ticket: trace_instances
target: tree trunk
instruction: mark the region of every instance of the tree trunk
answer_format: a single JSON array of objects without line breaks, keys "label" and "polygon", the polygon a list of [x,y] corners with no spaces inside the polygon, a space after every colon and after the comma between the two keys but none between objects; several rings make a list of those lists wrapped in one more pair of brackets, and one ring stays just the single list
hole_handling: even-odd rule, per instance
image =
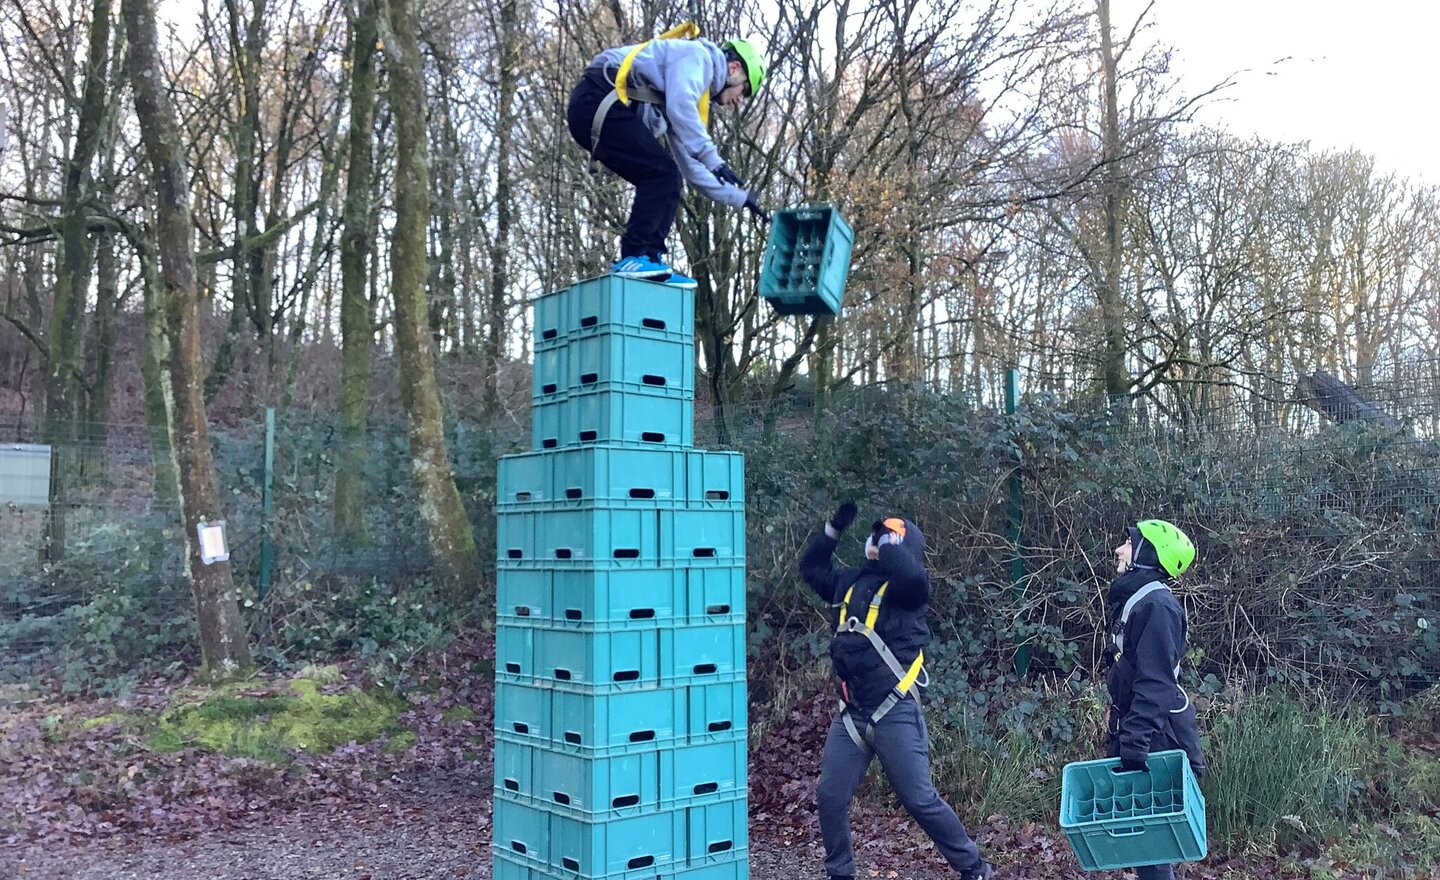
[{"label": "tree trunk", "polygon": [[500,0],[500,32],[499,36],[496,150],[496,227],[491,256],[491,277],[488,332],[485,345],[486,365],[484,396],[485,411],[494,414],[500,411],[500,374],[503,363],[505,334],[508,327],[507,313],[512,217],[511,173],[519,63],[518,16],[518,0]]},{"label": "tree trunk", "polygon": [[[232,255],[232,310],[226,331],[204,386],[205,400],[210,402],[228,380],[234,365],[235,351],[247,316],[251,317],[262,340],[268,337],[268,295],[261,292],[266,286],[264,256],[266,249],[253,247],[250,242],[258,234],[259,182],[255,155],[259,138],[259,81],[266,0],[255,0],[251,18],[245,27],[242,40],[239,0],[226,0],[232,56],[240,83],[240,117],[234,133],[235,166],[234,187],[235,236]],[[267,299],[263,309],[254,301],[263,295]]]},{"label": "tree trunk", "polygon": [[52,459],[49,514],[44,555],[51,561],[64,557],[67,483],[79,470],[77,448],[81,390],[78,378],[83,362],[84,316],[92,257],[85,201],[91,180],[91,166],[98,149],[105,107],[110,35],[109,0],[93,0],[86,67],[74,145],[66,167],[60,219],[60,253],[57,263],[49,334],[46,394],[46,413],[42,437],[51,447]]},{"label": "tree trunk", "polygon": [[354,22],[350,92],[347,187],[343,216],[344,224],[340,257],[342,282],[341,317],[342,354],[340,400],[340,433],[335,492],[335,528],[342,546],[360,546],[367,543],[364,515],[366,442],[370,380],[370,350],[374,331],[372,310],[367,284],[367,261],[372,250],[373,213],[371,206],[374,169],[372,130],[374,121],[376,80],[375,51],[377,36],[377,0],[359,0]]},{"label": "tree trunk", "polygon": [[119,266],[115,250],[116,244],[114,233],[99,233],[96,262],[97,272],[93,349],[95,361],[85,418],[86,479],[103,477],[110,405],[113,387],[113,356],[117,332],[117,313],[122,295],[118,279]]},{"label": "tree trunk", "polygon": [[1111,36],[1110,0],[1098,0],[1104,95],[1103,148],[1103,190],[1104,237],[1103,274],[1100,299],[1104,338],[1102,373],[1106,394],[1113,402],[1129,393],[1131,381],[1125,365],[1125,314],[1120,288],[1121,227],[1120,220],[1122,176],[1120,165],[1120,133],[1119,129],[1116,62]]},{"label": "tree trunk", "polygon": [[228,560],[205,565],[200,559],[197,524],[222,518],[202,390],[204,367],[200,348],[199,315],[189,191],[178,119],[163,80],[163,69],[158,60],[156,27],[153,0],[123,0],[122,8],[130,39],[130,69],[138,122],[155,181],[157,201],[156,225],[168,330],[171,343],[172,439],[179,476],[189,576],[196,604],[202,655],[201,679],[220,681],[246,676],[254,669]]},{"label": "tree trunk", "polygon": [[165,325],[164,290],[154,255],[143,249],[143,243],[135,242],[142,270],[144,334],[141,365],[147,432],[150,442],[152,461],[152,503],[173,509],[179,505],[179,481],[170,430],[171,419],[170,376],[168,367],[169,347]]},{"label": "tree trunk", "polygon": [[472,595],[478,588],[478,563],[473,536],[450,468],[427,320],[425,241],[429,212],[426,129],[426,95],[413,11],[409,0],[388,0],[388,21],[382,19],[390,102],[396,129],[395,218],[391,249],[391,284],[402,397],[408,418],[412,473],[419,499],[420,513],[427,526],[436,575],[459,595]]}]

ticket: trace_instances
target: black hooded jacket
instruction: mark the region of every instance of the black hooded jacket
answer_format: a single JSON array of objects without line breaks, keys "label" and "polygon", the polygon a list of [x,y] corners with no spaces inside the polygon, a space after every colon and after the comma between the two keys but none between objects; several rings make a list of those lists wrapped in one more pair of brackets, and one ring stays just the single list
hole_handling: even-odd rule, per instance
[{"label": "black hooded jacket", "polygon": [[[852,592],[845,613],[864,621],[872,598],[881,585],[888,582],[874,629],[903,667],[908,668],[931,638],[925,615],[932,586],[924,566],[925,536],[915,524],[905,519],[906,532],[902,543],[880,545],[878,560],[867,560],[860,567],[837,569],[832,562],[837,543],[822,530],[811,537],[800,559],[801,576],[820,598],[838,609],[848,590]],[[895,676],[866,637],[858,633],[840,632],[833,637],[829,651],[836,674],[845,685],[851,705],[868,714],[873,712],[898,682]],[[831,625],[838,628],[838,621],[832,614]]]},{"label": "black hooded jacket", "polygon": [[[1151,752],[1183,748],[1198,775],[1204,772],[1195,708],[1178,683],[1176,670],[1186,650],[1187,624],[1184,609],[1169,588],[1169,579],[1153,559],[1146,559],[1142,549],[1135,561],[1139,566],[1119,575],[1110,587],[1106,597],[1108,630],[1111,640],[1109,656],[1112,660],[1107,679],[1112,704],[1110,726],[1110,751],[1112,756],[1142,760]],[[1137,592],[1156,580],[1168,588],[1150,592],[1136,603],[1122,628],[1121,622],[1124,606]],[[1120,637],[1124,648],[1116,647],[1115,638]]]}]

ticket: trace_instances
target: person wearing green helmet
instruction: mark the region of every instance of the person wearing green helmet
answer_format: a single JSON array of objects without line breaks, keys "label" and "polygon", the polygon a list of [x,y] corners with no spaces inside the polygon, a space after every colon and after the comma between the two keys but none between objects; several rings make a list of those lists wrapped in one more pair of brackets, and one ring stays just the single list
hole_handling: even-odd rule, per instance
[{"label": "person wearing green helmet", "polygon": [[666,259],[666,242],[679,207],[683,181],[718,203],[747,210],[766,223],[769,219],[755,192],[746,189],[745,181],[723,160],[708,131],[710,105],[734,106],[758,92],[767,74],[764,57],[749,40],[737,39],[718,44],[698,37],[698,28],[686,23],[644,43],[607,49],[591,60],[570,98],[566,122],[574,140],[591,155],[594,164],[603,165],[635,186],[635,196],[620,244],[620,259],[611,266],[612,275],[660,281],[686,290],[696,287],[694,279],[673,271]]},{"label": "person wearing green helmet", "polygon": [[[1174,580],[1190,568],[1196,558],[1196,546],[1182,530],[1165,520],[1149,519],[1127,527],[1122,541],[1114,550],[1117,574],[1106,595],[1106,620],[1111,649],[1105,653],[1109,666],[1107,682],[1111,704],[1106,716],[1109,756],[1121,759],[1116,773],[1146,772],[1149,753],[1181,748],[1198,777],[1205,773],[1195,707],[1178,683],[1182,659],[1186,651],[1187,623],[1184,609],[1171,590]],[[1135,869],[1138,880],[1174,880],[1173,865],[1153,865]]]}]

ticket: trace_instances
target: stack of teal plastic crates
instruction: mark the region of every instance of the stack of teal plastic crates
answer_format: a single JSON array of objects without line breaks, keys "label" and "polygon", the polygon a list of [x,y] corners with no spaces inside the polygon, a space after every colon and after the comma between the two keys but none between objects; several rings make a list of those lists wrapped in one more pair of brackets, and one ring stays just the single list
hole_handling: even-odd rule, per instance
[{"label": "stack of teal plastic crates", "polygon": [[541,298],[535,306],[534,452],[502,458],[499,468],[494,861],[495,880],[639,880],[743,880],[749,875],[747,854],[743,463],[739,453],[696,450],[692,445],[694,390],[694,294],[650,282],[603,276]]}]

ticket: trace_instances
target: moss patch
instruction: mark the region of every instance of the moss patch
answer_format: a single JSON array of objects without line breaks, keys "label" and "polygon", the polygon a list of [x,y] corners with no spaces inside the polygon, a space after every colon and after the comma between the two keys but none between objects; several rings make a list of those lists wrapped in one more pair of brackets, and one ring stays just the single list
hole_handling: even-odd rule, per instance
[{"label": "moss patch", "polygon": [[85,719],[80,722],[80,728],[84,730],[91,730],[109,724],[113,724],[123,730],[129,729],[138,720],[132,715],[121,712],[113,712]]},{"label": "moss patch", "polygon": [[366,743],[389,733],[402,740],[407,731],[397,719],[407,706],[403,700],[387,692],[366,692],[354,687],[340,693],[323,693],[314,679],[298,678],[289,683],[289,693],[251,696],[229,689],[168,709],[155,723],[146,740],[150,750],[164,753],[192,747],[236,757],[246,757],[273,763],[286,763],[292,750],[324,753],[348,742]]},{"label": "moss patch", "polygon": [[395,734],[388,739],[383,750],[388,754],[398,754],[408,750],[416,744],[417,736],[413,730],[404,730]]},{"label": "moss patch", "polygon": [[476,714],[470,707],[462,705],[456,705],[445,710],[442,714],[442,720],[446,723],[452,723],[472,721],[476,719]]}]

